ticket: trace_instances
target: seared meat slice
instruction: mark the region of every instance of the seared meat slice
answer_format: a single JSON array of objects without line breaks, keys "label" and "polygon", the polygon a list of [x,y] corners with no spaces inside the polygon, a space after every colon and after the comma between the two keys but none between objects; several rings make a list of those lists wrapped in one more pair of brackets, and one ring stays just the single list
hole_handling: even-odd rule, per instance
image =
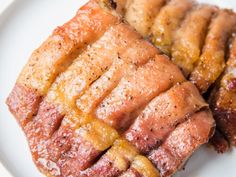
[{"label": "seared meat slice", "polygon": [[59,73],[66,69],[80,51],[88,44],[92,43],[97,39],[112,25],[118,21],[117,17],[111,15],[100,8],[95,2],[91,1],[84,6],[79,10],[74,18],[62,26],[57,28],[49,38],[37,49],[33,53],[21,73],[12,92],[7,100],[10,110],[18,120],[21,125],[25,126],[37,112],[42,97],[47,93],[48,89]]},{"label": "seared meat slice", "polygon": [[225,66],[225,54],[227,43],[227,42],[236,26],[236,14],[229,10],[220,10],[217,15],[212,21],[209,28],[209,31],[206,38],[205,43],[202,54],[198,63],[196,67],[192,73],[191,72],[190,80],[193,81],[202,93],[205,93],[211,84],[215,82],[222,72]]},{"label": "seared meat slice", "polygon": [[164,5],[165,1],[166,0],[149,0],[147,4],[147,1],[145,0],[132,0],[127,8],[126,15],[125,13],[125,18],[138,32],[144,36],[146,36],[148,35],[155,18],[162,6]]},{"label": "seared meat slice", "polygon": [[123,78],[115,89],[99,104],[98,108],[95,112],[96,116],[100,119],[119,130],[123,130],[127,128],[133,120],[131,113],[137,110],[142,106],[146,104],[153,98],[174,85],[182,82],[185,80],[182,74],[178,68],[174,65],[164,56],[160,55],[156,55],[155,57],[143,66],[139,67],[135,72],[131,73]]},{"label": "seared meat slice", "polygon": [[186,82],[175,86],[171,88],[171,89],[152,100],[144,110],[135,121],[129,129],[125,134],[126,139],[130,141],[139,151],[143,153],[147,153],[155,147],[159,146],[165,139],[175,128],[178,124],[183,122],[187,120],[189,116],[193,114],[197,111],[203,108],[208,106],[202,98],[197,89],[191,82]]},{"label": "seared meat slice", "polygon": [[151,39],[154,44],[164,52],[169,55],[171,54],[171,48],[176,29],[178,28],[181,22],[185,16],[187,11],[193,6],[194,2],[191,0],[172,0],[164,6],[160,11],[160,12],[157,16],[154,21],[154,23],[151,29]]},{"label": "seared meat slice", "polygon": [[175,36],[174,43],[172,50],[172,61],[180,67],[186,76],[187,76],[193,71],[194,65],[198,60],[199,60],[202,48],[208,28],[208,24],[209,24],[212,16],[216,10],[216,8],[212,6],[206,5],[199,5],[193,9],[187,16],[181,26],[177,31]]},{"label": "seared meat slice", "polygon": [[135,157],[134,160],[127,171],[123,173],[120,177],[160,177],[160,175],[158,171],[153,165],[146,157],[139,155]]},{"label": "seared meat slice", "polygon": [[220,130],[227,138],[232,145],[236,146],[236,71],[236,37],[234,37],[234,39],[231,45],[230,54],[229,58],[227,62],[225,73],[223,75],[221,80],[212,93],[209,100],[210,103],[213,111],[213,114],[216,120],[217,126]]},{"label": "seared meat slice", "polygon": [[152,151],[148,157],[156,166],[160,172],[162,177],[170,176],[182,167],[182,166],[193,152],[203,144],[206,143],[213,133],[214,127],[214,120],[210,112],[211,111],[201,111],[201,112],[194,114],[190,119],[183,123],[178,126],[169,136],[161,146],[157,149]]}]

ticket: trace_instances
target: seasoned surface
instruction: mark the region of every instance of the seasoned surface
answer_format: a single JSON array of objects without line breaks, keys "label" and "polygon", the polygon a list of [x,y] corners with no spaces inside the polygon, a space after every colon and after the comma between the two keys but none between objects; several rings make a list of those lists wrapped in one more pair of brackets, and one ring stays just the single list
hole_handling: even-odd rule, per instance
[{"label": "seasoned surface", "polygon": [[172,61],[180,67],[186,76],[187,76],[192,72],[194,68],[194,64],[199,60],[204,41],[212,15],[213,15],[216,10],[216,8],[208,5],[199,5],[196,7],[187,15],[180,28],[176,33],[175,37],[174,38],[174,44],[172,48]]},{"label": "seasoned surface", "polygon": [[131,113],[140,107],[148,102],[153,98],[162,92],[168,89],[177,83],[181,82],[185,79],[182,74],[175,65],[174,65],[164,56],[158,55],[160,56],[156,56],[143,66],[139,68],[122,79],[117,87],[98,105],[98,108],[95,113],[98,118],[104,121],[110,125],[119,129],[126,129],[130,125],[130,121],[133,119]]},{"label": "seasoned surface", "polygon": [[137,155],[134,159],[128,170],[121,175],[121,177],[160,177],[159,173],[152,164],[146,157],[139,155]]},{"label": "seasoned surface", "polygon": [[180,124],[169,136],[165,141],[157,150],[153,150],[148,157],[157,167],[160,171],[160,172],[163,177],[172,175],[175,171],[179,169],[184,162],[184,160],[188,158],[200,145],[207,142],[209,137],[213,135],[214,120],[209,111],[203,111],[193,115],[189,120],[184,123]]},{"label": "seasoned surface", "polygon": [[129,46],[123,53],[119,53],[119,54],[116,59],[106,73],[105,73],[91,85],[91,87],[77,100],[77,104],[78,108],[87,113],[91,112],[105,97],[107,95],[117,86],[122,78],[127,75],[133,72],[140,66],[141,66],[146,63],[149,59],[154,57],[159,51],[153,46],[146,41],[139,39],[138,39]]},{"label": "seasoned surface", "polygon": [[[215,93],[210,93],[218,80],[219,80],[225,69],[225,63],[228,58],[229,45],[229,41],[236,28],[236,14],[232,10],[224,9],[210,5],[198,3],[194,1],[180,0],[172,0],[164,2],[156,13],[152,18],[146,19],[147,11],[144,10],[146,6],[141,6],[137,2],[139,1],[127,0],[125,5],[121,3],[124,10],[122,14],[129,23],[146,38],[153,42],[154,45],[164,53],[171,57],[172,61],[180,67],[186,77],[192,81],[198,88],[203,95],[208,99],[209,94],[213,94]],[[219,151],[230,149],[226,141],[222,136],[216,136],[217,138],[211,141],[216,148],[220,147]],[[222,110],[221,110],[222,116],[230,115]],[[152,26],[148,28],[144,24],[148,24]],[[223,134],[228,134],[228,133],[221,130]],[[235,105],[235,100],[231,102]],[[116,1],[119,5],[119,1]],[[224,144],[220,144],[221,141]],[[145,23],[142,21],[146,20]]]},{"label": "seasoned surface", "polygon": [[225,73],[223,75],[218,86],[216,86],[214,91],[211,96],[209,100],[212,106],[213,113],[218,124],[219,129],[223,132],[232,145],[236,146],[236,91],[236,75],[235,71],[236,67],[236,39],[234,36],[234,39],[231,45],[230,54],[228,61],[227,61]]},{"label": "seasoned surface", "polygon": [[180,25],[185,16],[185,15],[192,7],[194,3],[194,1],[190,0],[172,0],[166,4],[160,11],[156,17],[154,21],[154,23],[151,29],[151,34],[152,42],[159,48],[164,52],[169,55],[170,55],[174,36],[177,29]]},{"label": "seasoned surface", "polygon": [[190,80],[193,81],[202,93],[205,93],[211,84],[215,82],[216,80],[220,75],[224,69],[225,65],[225,60],[227,47],[227,42],[236,26],[236,14],[229,10],[220,10],[217,15],[212,21],[209,28],[208,34],[207,34],[201,57],[200,58],[196,67],[192,73],[191,72]]},{"label": "seasoned surface", "polygon": [[[112,10],[116,4],[109,6],[109,2],[92,0],[79,10],[74,18],[63,26],[58,28],[51,36],[59,35],[69,41],[61,44],[56,43],[48,44],[49,38],[37,51],[36,60],[31,58],[24,69],[7,101],[9,107],[25,132],[34,161],[39,170],[47,176],[60,177],[95,177],[105,176],[110,177],[123,175],[144,176],[159,176],[159,170],[165,166],[156,166],[145,156],[156,150],[158,146],[162,147],[168,139],[178,128],[180,124],[184,124],[198,111],[209,108],[194,85],[186,81],[182,73],[177,66],[173,64],[167,56],[163,55],[160,51],[145,40],[130,26],[122,21],[118,14]],[[210,135],[206,137],[201,128],[197,129],[205,142],[200,141],[193,144],[183,142],[186,149],[190,149],[187,156],[181,156],[178,160],[184,163],[194,148],[207,141]],[[121,5],[119,10],[125,12],[135,1],[127,1],[127,6]],[[174,172],[180,168],[181,163],[176,163],[170,171]],[[206,129],[211,129],[214,124],[205,124]],[[146,10],[153,7],[149,4],[143,11],[150,15]],[[210,112],[205,118],[211,119]],[[183,135],[190,136],[191,132],[187,132]],[[171,151],[175,151],[174,147],[170,147]],[[67,45],[73,45],[70,50]],[[55,50],[55,45],[61,46]],[[132,140],[131,136],[139,138]],[[43,72],[46,76],[40,76]]]},{"label": "seasoned surface", "polygon": [[[75,17],[62,26],[57,28],[49,38],[37,49],[32,54],[28,62],[23,69],[17,80],[16,85],[11,95],[8,99],[8,104],[14,104],[14,108],[11,109],[12,113],[17,117],[21,117],[22,121],[22,126],[24,126],[37,112],[41,96],[43,96],[47,93],[48,89],[55,79],[57,75],[68,67],[78,53],[88,44],[99,38],[109,27],[118,21],[117,17],[112,16],[100,9],[96,2],[91,1],[91,2],[82,7],[77,13]],[[25,101],[30,103],[33,106],[26,106]],[[21,95],[30,90],[30,94]],[[15,97],[12,100],[11,97]],[[23,114],[19,116],[18,114]]]},{"label": "seasoned surface", "polygon": [[153,21],[157,14],[161,8],[165,3],[165,0],[149,0],[147,4],[147,1],[145,0],[132,0],[126,11],[125,18],[138,32],[145,36],[146,34],[147,36],[153,24]]},{"label": "seasoned surface", "polygon": [[159,146],[163,142],[170,132],[174,130],[178,124],[183,122],[187,120],[190,115],[203,108],[207,106],[205,102],[201,97],[198,91],[193,84],[189,82],[186,82],[175,86],[171,88],[171,89],[152,100],[147,106],[144,110],[139,116],[130,128],[125,134],[125,137],[133,144],[134,144],[139,151],[146,153],[155,147]]}]

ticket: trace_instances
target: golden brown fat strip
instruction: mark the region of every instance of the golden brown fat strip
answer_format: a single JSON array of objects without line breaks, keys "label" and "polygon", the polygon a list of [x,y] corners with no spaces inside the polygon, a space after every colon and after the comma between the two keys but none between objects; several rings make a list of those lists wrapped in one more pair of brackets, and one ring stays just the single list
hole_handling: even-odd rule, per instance
[{"label": "golden brown fat strip", "polygon": [[160,175],[158,171],[153,165],[145,156],[137,155],[134,159],[130,166],[128,170],[121,175],[119,176],[122,177],[160,177]]},{"label": "golden brown fat strip", "polygon": [[126,10],[125,17],[125,18],[128,22],[130,24],[141,34],[144,36],[146,36],[148,35],[152,25],[153,25],[154,19],[163,5],[165,4],[165,0],[149,0],[147,4],[147,0],[132,0]]},{"label": "golden brown fat strip", "polygon": [[187,12],[191,9],[194,4],[194,1],[190,0],[171,0],[162,8],[158,14],[155,19],[152,27],[151,28],[150,34],[151,40],[157,47],[165,53],[169,55],[171,54],[171,48],[173,40],[176,30],[179,26],[184,18]]},{"label": "golden brown fat strip", "polygon": [[213,113],[214,116],[216,120],[217,126],[220,130],[223,133],[230,143],[232,145],[236,146],[236,37],[234,37],[230,50],[230,54],[229,58],[227,62],[225,71],[221,79],[217,85],[216,85],[211,94],[209,100]]},{"label": "golden brown fat strip", "polygon": [[102,176],[107,177],[112,177],[119,176],[120,174],[128,169],[130,164],[138,154],[138,151],[130,144],[124,139],[117,139],[114,143],[114,144],[97,162],[91,167],[80,173],[82,177],[85,176],[94,177],[98,177]]},{"label": "golden brown fat strip", "polygon": [[230,10],[220,10],[212,21],[209,28],[208,34],[207,34],[201,57],[193,71],[190,76],[190,80],[198,87],[201,93],[205,93],[210,86],[214,83],[223,71],[225,66],[225,62],[226,48],[228,40],[235,29],[236,25],[236,14]]},{"label": "golden brown fat strip", "polygon": [[175,129],[177,125],[187,120],[191,115],[200,110],[208,106],[199,93],[196,87],[190,82],[185,82],[179,85],[176,85],[169,90],[155,98],[148,104],[131,126],[125,133],[125,138],[132,144],[141,152],[146,155],[150,150],[159,146],[171,132]]},{"label": "golden brown fat strip", "polygon": [[215,125],[214,120],[209,110],[205,110],[207,111],[202,111],[193,115],[190,119],[185,122],[181,124],[174,130],[160,147],[152,151],[148,156],[148,157],[159,170],[162,177],[168,177],[172,175],[181,168],[192,153],[197,149],[203,144],[207,143],[209,139],[213,134]]},{"label": "golden brown fat strip", "polygon": [[190,12],[189,12],[180,27],[175,34],[173,47],[172,47],[171,51],[172,61],[180,67],[184,73],[186,77],[192,72],[194,68],[194,64],[199,60],[201,53],[202,47],[204,44],[205,37],[208,29],[208,26],[214,13],[216,12],[217,8],[213,6],[202,4],[197,6]]},{"label": "golden brown fat strip", "polygon": [[31,120],[33,116],[37,114],[38,108],[42,97],[46,94],[48,89],[59,73],[66,69],[75,57],[83,48],[97,39],[113,24],[117,23],[118,19],[117,17],[111,15],[100,8],[94,1],[91,1],[83,6],[71,20],[55,30],[49,38],[37,49],[33,53],[21,73],[12,91],[7,100],[8,107],[12,113],[23,127]]}]

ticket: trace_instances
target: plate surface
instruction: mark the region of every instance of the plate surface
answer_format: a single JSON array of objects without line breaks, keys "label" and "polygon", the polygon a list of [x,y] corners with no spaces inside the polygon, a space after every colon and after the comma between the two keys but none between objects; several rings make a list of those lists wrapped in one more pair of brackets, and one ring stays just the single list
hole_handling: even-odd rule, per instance
[{"label": "plate surface", "polygon": [[[12,88],[19,73],[23,66],[27,61],[31,52],[43,42],[55,27],[62,24],[72,17],[80,6],[84,4],[87,0],[42,0],[38,1],[26,0],[16,0],[4,13],[0,15],[0,160],[6,167],[14,177],[42,177],[32,162],[30,152],[24,135],[20,128],[13,117],[9,112],[5,104],[5,100]],[[201,147],[191,158],[187,164],[185,170],[178,173],[174,177],[220,177],[224,176],[231,177],[236,177],[236,171],[235,167],[236,161],[236,148],[231,152],[221,155],[216,154],[213,150],[206,147]],[[223,7],[236,8],[236,2],[233,0],[224,2],[220,0],[211,1]]]}]

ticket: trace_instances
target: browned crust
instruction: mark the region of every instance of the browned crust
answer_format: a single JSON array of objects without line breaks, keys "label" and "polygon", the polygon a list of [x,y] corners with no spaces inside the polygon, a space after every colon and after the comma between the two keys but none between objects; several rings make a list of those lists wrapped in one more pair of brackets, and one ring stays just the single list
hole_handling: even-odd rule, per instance
[{"label": "browned crust", "polygon": [[147,153],[154,148],[158,147],[165,139],[168,135],[170,133],[175,129],[177,125],[187,120],[196,112],[204,108],[207,108],[208,106],[202,98],[197,89],[191,82],[186,82],[175,86],[166,92],[160,95],[151,101],[136,120],[125,134],[125,136],[139,151],[143,153]]},{"label": "browned crust", "polygon": [[[225,71],[220,80],[216,83],[214,88],[209,98],[208,102],[209,102],[213,112],[213,114],[216,120],[217,126],[226,139],[231,143],[229,144],[236,146],[236,91],[236,80],[235,76],[236,60],[236,38],[232,38],[230,49],[229,59],[228,59]],[[218,151],[219,152],[223,152],[229,149],[229,145],[223,139],[223,137],[218,136],[220,135],[215,135],[215,136],[212,141],[214,146]]]},{"label": "browned crust", "polygon": [[210,142],[213,146],[215,150],[219,153],[223,153],[228,151],[230,147],[229,148],[229,144],[228,142],[222,134],[216,129],[214,136],[211,138]]},{"label": "browned crust", "polygon": [[23,85],[16,83],[12,91],[8,97],[6,103],[8,105],[9,109],[11,112],[15,117],[20,124],[23,129],[29,121],[31,121],[32,116],[33,116],[38,113],[37,112],[39,107],[39,103],[40,103],[42,98],[37,92],[35,89],[31,89]]},{"label": "browned crust", "polygon": [[232,145],[236,146],[236,111],[231,110],[227,110],[215,107],[213,111],[213,114],[216,121],[217,125],[221,131],[221,133],[222,131]]}]

